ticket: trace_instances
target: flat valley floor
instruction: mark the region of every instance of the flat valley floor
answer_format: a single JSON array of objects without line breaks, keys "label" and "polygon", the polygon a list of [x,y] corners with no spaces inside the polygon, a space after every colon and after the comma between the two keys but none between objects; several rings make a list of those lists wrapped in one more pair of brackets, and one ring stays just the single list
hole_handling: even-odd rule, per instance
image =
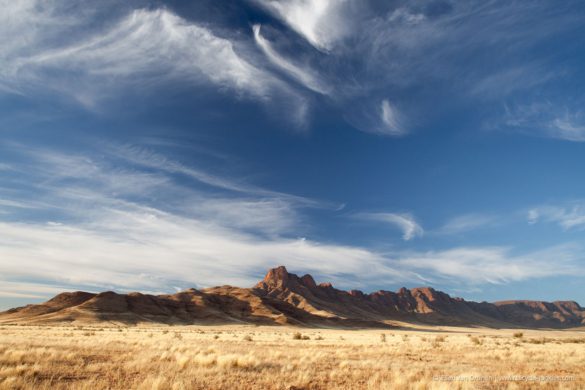
[{"label": "flat valley floor", "polygon": [[252,326],[143,326],[131,327],[111,325],[73,326],[34,326],[0,325],[0,389],[313,389],[585,389],[585,330],[548,331],[418,327],[405,330],[347,330]]}]

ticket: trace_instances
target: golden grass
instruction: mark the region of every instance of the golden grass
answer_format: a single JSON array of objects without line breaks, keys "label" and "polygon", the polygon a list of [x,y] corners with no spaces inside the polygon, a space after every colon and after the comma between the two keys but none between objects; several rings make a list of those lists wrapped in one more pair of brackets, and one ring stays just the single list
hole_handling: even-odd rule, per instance
[{"label": "golden grass", "polygon": [[228,326],[140,327],[0,326],[0,389],[253,389],[454,389],[496,388],[585,389],[585,333],[576,331],[523,331],[523,337],[514,337],[514,331],[452,328],[399,331],[308,329],[279,327]]}]

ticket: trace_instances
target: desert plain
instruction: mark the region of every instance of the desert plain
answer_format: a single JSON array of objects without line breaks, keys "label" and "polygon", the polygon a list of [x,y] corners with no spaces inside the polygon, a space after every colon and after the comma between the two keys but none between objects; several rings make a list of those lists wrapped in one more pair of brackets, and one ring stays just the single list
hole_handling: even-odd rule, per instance
[{"label": "desert plain", "polygon": [[0,389],[316,389],[585,389],[585,329],[557,330],[533,330],[419,326],[409,324],[395,329],[337,329],[242,325],[170,326],[126,326],[113,324],[79,325],[7,325],[0,325]]}]

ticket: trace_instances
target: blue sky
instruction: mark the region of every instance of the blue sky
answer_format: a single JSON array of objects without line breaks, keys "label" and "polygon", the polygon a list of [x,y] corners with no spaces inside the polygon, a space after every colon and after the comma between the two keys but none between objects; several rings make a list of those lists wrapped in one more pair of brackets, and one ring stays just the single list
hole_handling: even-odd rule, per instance
[{"label": "blue sky", "polygon": [[472,300],[527,299],[573,299],[585,304],[585,179],[585,96],[585,8],[581,2],[292,0],[202,1],[112,1],[0,1],[0,133],[0,308],[42,301],[64,290],[168,292],[220,284],[251,285],[270,267],[285,264],[292,272],[313,274],[318,281],[332,281],[337,287],[372,290],[427,285]]}]

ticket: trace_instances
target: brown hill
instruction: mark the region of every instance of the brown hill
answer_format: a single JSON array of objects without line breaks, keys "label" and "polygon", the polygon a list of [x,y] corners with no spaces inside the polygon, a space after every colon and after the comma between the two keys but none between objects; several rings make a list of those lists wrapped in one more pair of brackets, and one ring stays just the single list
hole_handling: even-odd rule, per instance
[{"label": "brown hill", "polygon": [[440,325],[465,325],[469,326],[555,328],[581,326],[585,324],[585,310],[575,302],[508,301],[492,303],[480,303],[465,301],[428,287],[409,289],[403,288],[396,292],[382,290],[368,294],[357,290],[345,291],[336,289],[329,283],[317,284],[310,275],[298,276],[287,271],[285,267],[281,266],[268,271],[264,279],[252,288],[240,288],[229,286],[216,287],[199,290],[191,289],[170,295],[150,295],[138,293],[122,294],[107,292],[96,294],[83,292],[63,293],[42,304],[12,309],[0,314],[0,323],[36,323],[69,322],[80,323],[102,321],[133,324],[147,322],[177,324],[248,323],[261,324],[286,324],[304,326],[361,327],[389,327],[388,321],[401,321]]},{"label": "brown hill", "polygon": [[273,297],[290,303],[296,306],[319,315],[332,315],[348,318],[360,318],[377,321],[396,320],[442,325],[478,325],[494,327],[518,326],[525,327],[562,327],[581,326],[585,324],[585,310],[575,302],[512,301],[492,303],[484,303],[469,302],[459,298],[452,298],[447,294],[428,287],[410,289],[402,288],[396,292],[382,290],[368,294],[357,290],[345,291],[336,289],[329,283],[316,284],[310,275],[298,276],[287,272],[286,268],[282,266],[269,271],[265,278],[254,287],[260,295]]}]

